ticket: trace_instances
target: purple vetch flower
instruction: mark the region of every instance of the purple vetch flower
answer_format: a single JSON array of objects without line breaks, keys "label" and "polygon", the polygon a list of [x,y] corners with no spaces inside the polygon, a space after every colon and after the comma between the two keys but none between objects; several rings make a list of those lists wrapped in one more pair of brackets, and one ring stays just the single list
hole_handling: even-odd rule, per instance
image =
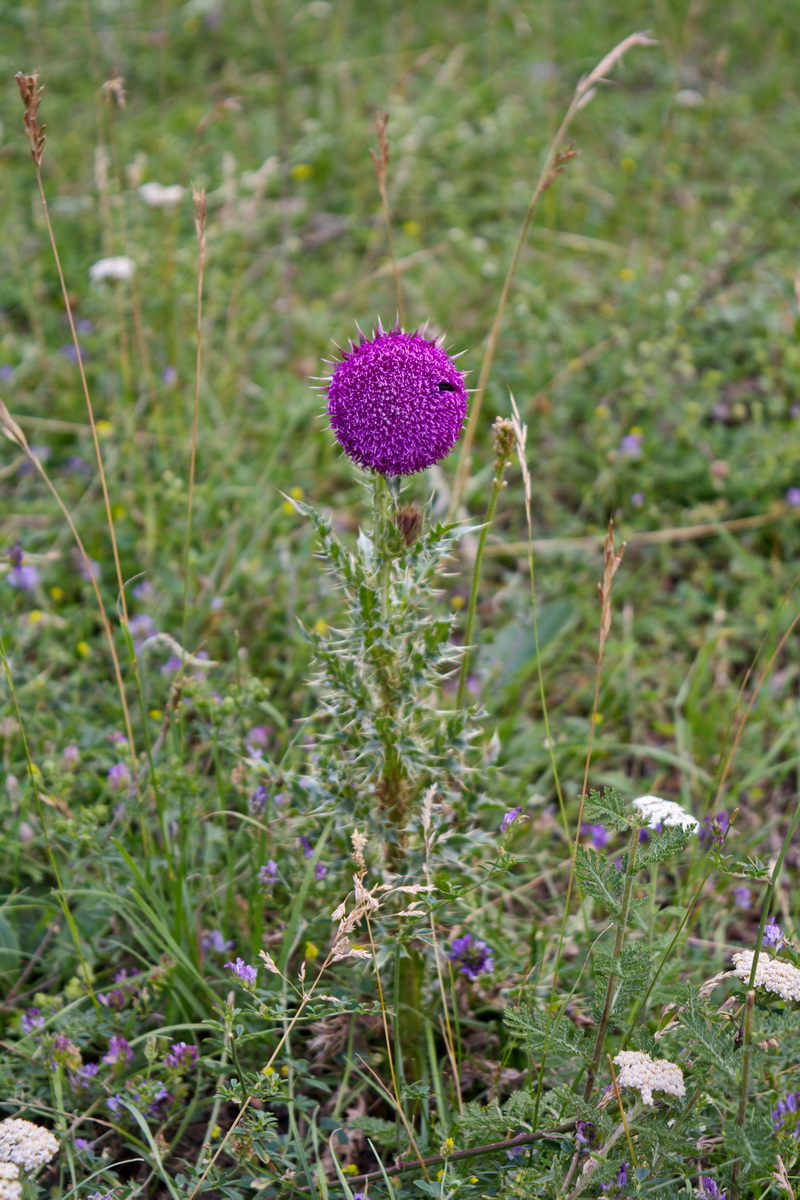
[{"label": "purple vetch flower", "polygon": [[183,1069],[193,1066],[198,1060],[198,1048],[194,1045],[180,1042],[172,1044],[162,1062],[165,1067],[173,1069]]},{"label": "purple vetch flower", "polygon": [[278,874],[278,868],[277,864],[274,860],[270,859],[259,869],[259,882],[262,888],[267,887],[271,887]]},{"label": "purple vetch flower", "polygon": [[236,977],[246,986],[254,985],[257,979],[257,968],[245,963],[241,957],[237,957],[235,961],[224,964],[225,968],[231,969]]},{"label": "purple vetch flower", "polygon": [[132,779],[129,767],[123,762],[118,762],[108,770],[108,780],[113,789],[119,791],[126,787],[130,784]]},{"label": "purple vetch flower", "polygon": [[94,328],[93,322],[88,318],[84,318],[77,321],[76,326],[77,332],[84,335],[90,334],[93,332]]},{"label": "purple vetch flower", "polygon": [[106,1102],[108,1109],[114,1113],[119,1112],[122,1107],[122,1099],[120,1093],[110,1096]]},{"label": "purple vetch flower", "polygon": [[298,842],[302,848],[305,858],[310,858],[313,856],[314,850],[310,841],[305,835],[300,835],[298,838]]},{"label": "purple vetch flower", "polygon": [[773,917],[771,917],[764,930],[762,941],[762,945],[773,948],[777,952],[785,941],[782,930]]},{"label": "purple vetch flower", "polygon": [[162,370],[161,379],[164,384],[168,386],[174,385],[177,381],[178,376],[177,369],[172,365],[168,365]]},{"label": "purple vetch flower", "polygon": [[75,1137],[74,1142],[75,1148],[80,1152],[92,1152],[94,1144],[93,1141],[80,1137]]},{"label": "purple vetch flower", "polygon": [[140,613],[131,617],[128,624],[129,631],[133,640],[135,649],[139,652],[144,641],[149,638],[155,635],[157,631],[154,621],[148,614]]},{"label": "purple vetch flower", "polygon": [[509,1161],[516,1161],[522,1157],[527,1147],[522,1145],[506,1148],[505,1152],[506,1156]]},{"label": "purple vetch flower", "polygon": [[5,576],[9,585],[21,591],[32,592],[38,587],[40,580],[39,572],[33,564],[25,564],[22,560],[22,552],[20,547],[15,547],[9,556],[12,566]]},{"label": "purple vetch flower", "polygon": [[714,816],[707,815],[703,820],[698,831],[698,838],[702,848],[708,850],[714,845],[723,846],[730,822],[726,812],[722,811]]},{"label": "purple vetch flower", "polygon": [[158,1116],[159,1109],[159,1105],[163,1104],[167,1106],[172,1103],[172,1094],[162,1085],[154,1094],[151,1102],[147,1110],[147,1114],[151,1116]]},{"label": "purple vetch flower", "polygon": [[99,1065],[95,1063],[91,1063],[80,1066],[76,1071],[69,1073],[68,1078],[70,1085],[74,1091],[81,1090],[87,1090],[91,1086],[91,1082],[98,1073],[99,1069]]},{"label": "purple vetch flower", "polygon": [[123,1036],[117,1035],[112,1035],[109,1041],[109,1047],[108,1052],[102,1057],[102,1062],[111,1065],[123,1065],[133,1059],[134,1054],[127,1041]]},{"label": "purple vetch flower", "polygon": [[99,562],[88,557],[88,566],[81,555],[79,569],[82,578],[87,582],[91,582],[92,580],[99,581],[101,576],[101,568]]},{"label": "purple vetch flower", "polygon": [[318,862],[315,867],[315,879],[318,881],[322,880],[328,873],[328,869],[322,862]]},{"label": "purple vetch flower", "polygon": [[727,1195],[711,1177],[702,1177],[701,1175],[699,1182],[702,1196],[707,1200],[726,1200]]},{"label": "purple vetch flower", "polygon": [[30,1034],[44,1028],[45,1024],[45,1017],[41,1014],[41,1010],[36,1007],[30,1007],[21,1015],[21,1026],[25,1034]]},{"label": "purple vetch flower", "polygon": [[623,1162],[618,1172],[616,1180],[601,1185],[601,1190],[608,1191],[613,1195],[619,1194],[619,1189],[626,1187],[628,1184],[628,1168],[630,1164]]},{"label": "purple vetch flower", "polygon": [[776,1109],[771,1112],[776,1134],[783,1133],[788,1133],[800,1142],[800,1092],[794,1092],[788,1094],[785,1100],[779,1100]]},{"label": "purple vetch flower", "polygon": [[594,824],[584,823],[581,827],[581,833],[585,836],[590,837],[593,847],[598,850],[602,849],[607,845],[611,838],[610,832],[601,824]]},{"label": "purple vetch flower", "polygon": [[271,727],[263,724],[253,727],[246,735],[245,742],[248,753],[250,757],[259,758],[263,758],[263,750],[268,747],[272,731]]},{"label": "purple vetch flower", "polygon": [[182,665],[182,661],[180,657],[176,655],[170,655],[160,669],[162,674],[171,674],[179,670]]},{"label": "purple vetch flower", "polygon": [[128,999],[123,989],[117,988],[107,992],[97,992],[97,1000],[106,1007],[113,1009],[122,1009]]},{"label": "purple vetch flower", "polygon": [[740,885],[733,889],[733,896],[736,906],[742,908],[750,908],[752,901],[752,893],[750,888],[744,885]]},{"label": "purple vetch flower", "polygon": [[415,474],[447,456],[457,441],[467,412],[468,402],[463,376],[447,353],[437,343],[416,333],[408,334],[399,328],[385,333],[380,325],[370,340],[362,335],[359,344],[350,343],[351,349],[335,366],[328,385],[328,415],[341,447],[352,461],[378,473],[391,476]]},{"label": "purple vetch flower", "polygon": [[68,768],[77,764],[80,759],[80,752],[78,746],[72,743],[65,747],[62,753],[62,761]]},{"label": "purple vetch flower", "polygon": [[260,785],[249,795],[248,808],[252,815],[260,815],[264,813],[269,793],[268,788],[264,785]]},{"label": "purple vetch flower", "polygon": [[629,433],[622,438],[619,448],[619,453],[624,457],[640,459],[642,452],[642,435],[637,433]]},{"label": "purple vetch flower", "polygon": [[577,1120],[575,1127],[575,1143],[587,1152],[595,1146],[595,1128],[593,1123],[589,1121]]},{"label": "purple vetch flower", "polygon": [[461,973],[466,975],[471,981],[475,981],[481,973],[489,972],[494,969],[493,950],[487,944],[468,933],[461,937],[454,939],[448,957]]},{"label": "purple vetch flower", "polygon": [[208,953],[224,954],[233,948],[234,942],[225,939],[221,931],[217,930],[206,931],[202,936],[201,941],[202,949]]},{"label": "purple vetch flower", "polygon": [[7,382],[12,378],[14,369],[10,365],[6,364],[0,367],[0,381]]},{"label": "purple vetch flower", "polygon": [[793,508],[800,508],[800,487],[794,486],[788,488],[785,494],[785,500],[786,504]]},{"label": "purple vetch flower", "polygon": [[634,508],[642,508],[645,502],[645,494],[639,491],[631,495],[631,503]]},{"label": "purple vetch flower", "polygon": [[499,834],[504,835],[512,825],[516,822],[522,811],[521,807],[516,807],[506,812],[501,821],[499,828]]}]

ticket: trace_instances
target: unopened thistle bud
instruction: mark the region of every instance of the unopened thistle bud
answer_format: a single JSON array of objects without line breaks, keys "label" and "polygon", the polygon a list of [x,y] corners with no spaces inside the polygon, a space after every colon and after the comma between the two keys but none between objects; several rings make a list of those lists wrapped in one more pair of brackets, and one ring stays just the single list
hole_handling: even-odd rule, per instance
[{"label": "unopened thistle bud", "polygon": [[412,503],[405,505],[399,506],[394,514],[393,520],[403,539],[406,546],[412,545],[419,536],[422,523],[422,514],[418,506]]}]

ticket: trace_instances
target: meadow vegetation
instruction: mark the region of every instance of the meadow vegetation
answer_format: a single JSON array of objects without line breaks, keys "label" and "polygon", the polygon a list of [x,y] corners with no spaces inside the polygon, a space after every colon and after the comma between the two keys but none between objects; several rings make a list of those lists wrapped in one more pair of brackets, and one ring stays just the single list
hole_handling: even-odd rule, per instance
[{"label": "meadow vegetation", "polygon": [[[379,1200],[632,1196],[751,1200],[800,1195],[800,959],[798,881],[800,430],[797,15],[780,0],[478,3],[252,0],[31,0],[4,13],[0,107],[3,272],[0,276],[0,1200],[163,1198]],[[443,344],[467,379],[473,420],[450,456],[410,476],[376,475],[344,456],[325,413],[327,380],[344,351],[397,322]],[[635,30],[647,30],[590,87],[579,82]]]}]

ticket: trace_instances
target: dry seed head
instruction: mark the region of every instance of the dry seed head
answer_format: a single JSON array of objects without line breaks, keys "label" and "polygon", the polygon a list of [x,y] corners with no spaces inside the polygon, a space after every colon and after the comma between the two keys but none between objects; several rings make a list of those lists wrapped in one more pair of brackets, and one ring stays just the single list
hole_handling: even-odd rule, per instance
[{"label": "dry seed head", "polygon": [[498,417],[495,421],[493,427],[494,434],[495,470],[501,470],[505,468],[513,455],[516,443],[516,437],[514,424],[510,419]]},{"label": "dry seed head", "polygon": [[124,85],[124,78],[120,75],[116,74],[102,85],[102,90],[106,92],[113,97],[119,107],[123,109],[126,107],[126,93]]},{"label": "dry seed head", "polygon": [[45,132],[46,126],[39,126],[37,118],[42,95],[44,88],[38,86],[38,71],[30,75],[16,73],[16,78],[25,110],[23,117],[23,122],[29,142],[34,163],[38,169],[41,165],[46,137]]},{"label": "dry seed head", "polygon": [[403,539],[405,545],[410,546],[418,539],[422,523],[422,513],[416,504],[399,505],[394,515],[393,520]]}]

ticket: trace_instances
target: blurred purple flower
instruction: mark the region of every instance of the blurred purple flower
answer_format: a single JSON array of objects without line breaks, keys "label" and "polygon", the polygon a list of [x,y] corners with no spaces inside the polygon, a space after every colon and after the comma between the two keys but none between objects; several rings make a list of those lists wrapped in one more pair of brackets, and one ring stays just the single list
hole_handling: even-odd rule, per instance
[{"label": "blurred purple flower", "polygon": [[66,469],[74,474],[83,475],[91,473],[91,466],[80,455],[73,455],[66,461]]},{"label": "blurred purple flower", "polygon": [[737,907],[744,908],[749,908],[752,902],[752,893],[750,888],[744,885],[740,885],[733,889],[733,897]]},{"label": "blurred purple flower", "polygon": [[234,974],[241,982],[247,986],[255,984],[257,977],[257,968],[246,964],[241,957],[237,957],[235,961],[224,964],[225,968],[231,969]]},{"label": "blurred purple flower", "polygon": [[74,1090],[86,1090],[91,1086],[91,1082],[98,1073],[99,1069],[99,1065],[95,1063],[81,1065],[81,1066],[68,1074],[69,1083]]},{"label": "blurred purple flower", "polygon": [[772,916],[765,927],[762,940],[762,944],[766,947],[772,947],[777,952],[784,943],[783,931]]},{"label": "blurred purple flower", "polygon": [[156,627],[152,617],[147,614],[140,613],[132,616],[129,621],[128,627],[137,652],[141,649],[143,642],[157,633]]},{"label": "blurred purple flower", "polygon": [[119,791],[130,785],[132,779],[130,770],[127,764],[123,762],[118,762],[108,770],[108,780],[113,789]]},{"label": "blurred purple flower", "polygon": [[466,975],[471,981],[475,981],[479,975],[494,969],[493,951],[487,944],[469,933],[461,937],[454,939],[448,957],[461,973]]},{"label": "blurred purple flower", "polygon": [[78,351],[75,346],[74,343],[70,342],[59,347],[58,353],[65,359],[76,364],[79,358],[85,359],[86,355],[84,351]]},{"label": "blurred purple flower", "polygon": [[14,567],[6,573],[6,580],[10,586],[28,593],[33,592],[39,586],[40,578],[37,568],[31,564],[24,564]]},{"label": "blurred purple flower", "polygon": [[631,497],[631,503],[634,508],[642,508],[645,502],[645,495],[641,492],[635,492]]},{"label": "blurred purple flower", "polygon": [[581,833],[585,836],[589,836],[595,849],[601,849],[605,847],[611,839],[611,834],[605,827],[600,824],[583,823],[581,827]]},{"label": "blurred purple flower", "polygon": [[76,765],[80,759],[80,752],[78,746],[72,743],[65,747],[62,753],[62,759],[65,765],[70,766]]},{"label": "blurred purple flower", "polygon": [[800,508],[800,487],[794,486],[788,488],[785,494],[785,501],[791,508]]},{"label": "blurred purple flower", "polygon": [[133,1052],[125,1038],[119,1035],[112,1035],[109,1041],[109,1048],[106,1054],[102,1057],[102,1062],[111,1065],[124,1064],[131,1061],[134,1056]]},{"label": "blurred purple flower", "polygon": [[300,835],[298,839],[298,843],[302,847],[305,858],[310,858],[313,856],[314,850],[310,841],[305,835]]},{"label": "blurred purple flower", "polygon": [[499,828],[499,833],[503,836],[516,821],[522,812],[522,807],[516,807],[506,812],[501,821]]},{"label": "blurred purple flower", "polygon": [[76,326],[77,332],[85,335],[93,333],[94,327],[93,323],[89,318],[84,318],[77,321]]},{"label": "blurred purple flower", "polygon": [[168,365],[162,370],[161,379],[164,384],[168,386],[174,385],[177,381],[178,376],[177,369],[172,365]]},{"label": "blurred purple flower", "polygon": [[206,931],[202,936],[201,941],[202,949],[207,953],[224,954],[234,947],[234,942],[225,939],[221,931],[217,930]]},{"label": "blurred purple flower", "polygon": [[140,602],[145,603],[153,601],[156,595],[154,586],[148,579],[144,579],[132,588],[132,595]]},{"label": "blurred purple flower", "polygon": [[776,1133],[789,1132],[796,1140],[800,1141],[800,1092],[794,1092],[788,1094],[785,1100],[779,1100],[776,1109],[771,1112]]},{"label": "blurred purple flower", "polygon": [[106,1104],[109,1110],[115,1113],[119,1112],[122,1107],[122,1099],[119,1093],[108,1098]]},{"label": "blurred purple flower", "polygon": [[707,1200],[726,1200],[727,1193],[719,1188],[718,1184],[710,1177],[705,1177],[701,1176],[699,1181],[702,1196]]},{"label": "blurred purple flower", "polygon": [[45,1018],[41,1013],[40,1009],[36,1007],[30,1007],[22,1014],[21,1021],[21,1026],[25,1034],[30,1034],[45,1027]]},{"label": "blurred purple flower", "polygon": [[0,381],[7,382],[11,379],[14,370],[11,366],[6,364],[7,365],[0,366]]},{"label": "blurred purple flower", "polygon": [[86,562],[81,555],[79,569],[82,578],[87,582],[91,582],[92,580],[99,581],[101,577],[101,568],[99,562],[90,558],[88,560],[88,567]]},{"label": "blurred purple flower", "polygon": [[171,1069],[181,1069],[189,1067],[195,1064],[198,1058],[198,1049],[195,1045],[191,1045],[184,1042],[181,1042],[172,1044],[163,1061],[164,1066]]},{"label": "blurred purple flower", "polygon": [[322,880],[328,873],[328,868],[320,862],[318,862],[315,867],[315,879],[318,881]]},{"label": "blurred purple flower", "polygon": [[277,864],[274,860],[270,859],[259,869],[259,882],[262,887],[270,887],[276,878],[278,873],[278,868]]},{"label": "blurred purple flower", "polygon": [[707,815],[703,820],[698,832],[698,838],[702,848],[708,850],[714,845],[723,846],[730,822],[726,812],[722,811],[714,816]]},{"label": "blurred purple flower", "polygon": [[251,814],[256,815],[260,815],[264,813],[269,793],[268,788],[264,785],[260,785],[249,795],[248,807]]},{"label": "blurred purple flower", "polygon": [[623,457],[636,458],[641,457],[642,451],[642,434],[630,433],[623,437],[619,447],[619,452]]}]

